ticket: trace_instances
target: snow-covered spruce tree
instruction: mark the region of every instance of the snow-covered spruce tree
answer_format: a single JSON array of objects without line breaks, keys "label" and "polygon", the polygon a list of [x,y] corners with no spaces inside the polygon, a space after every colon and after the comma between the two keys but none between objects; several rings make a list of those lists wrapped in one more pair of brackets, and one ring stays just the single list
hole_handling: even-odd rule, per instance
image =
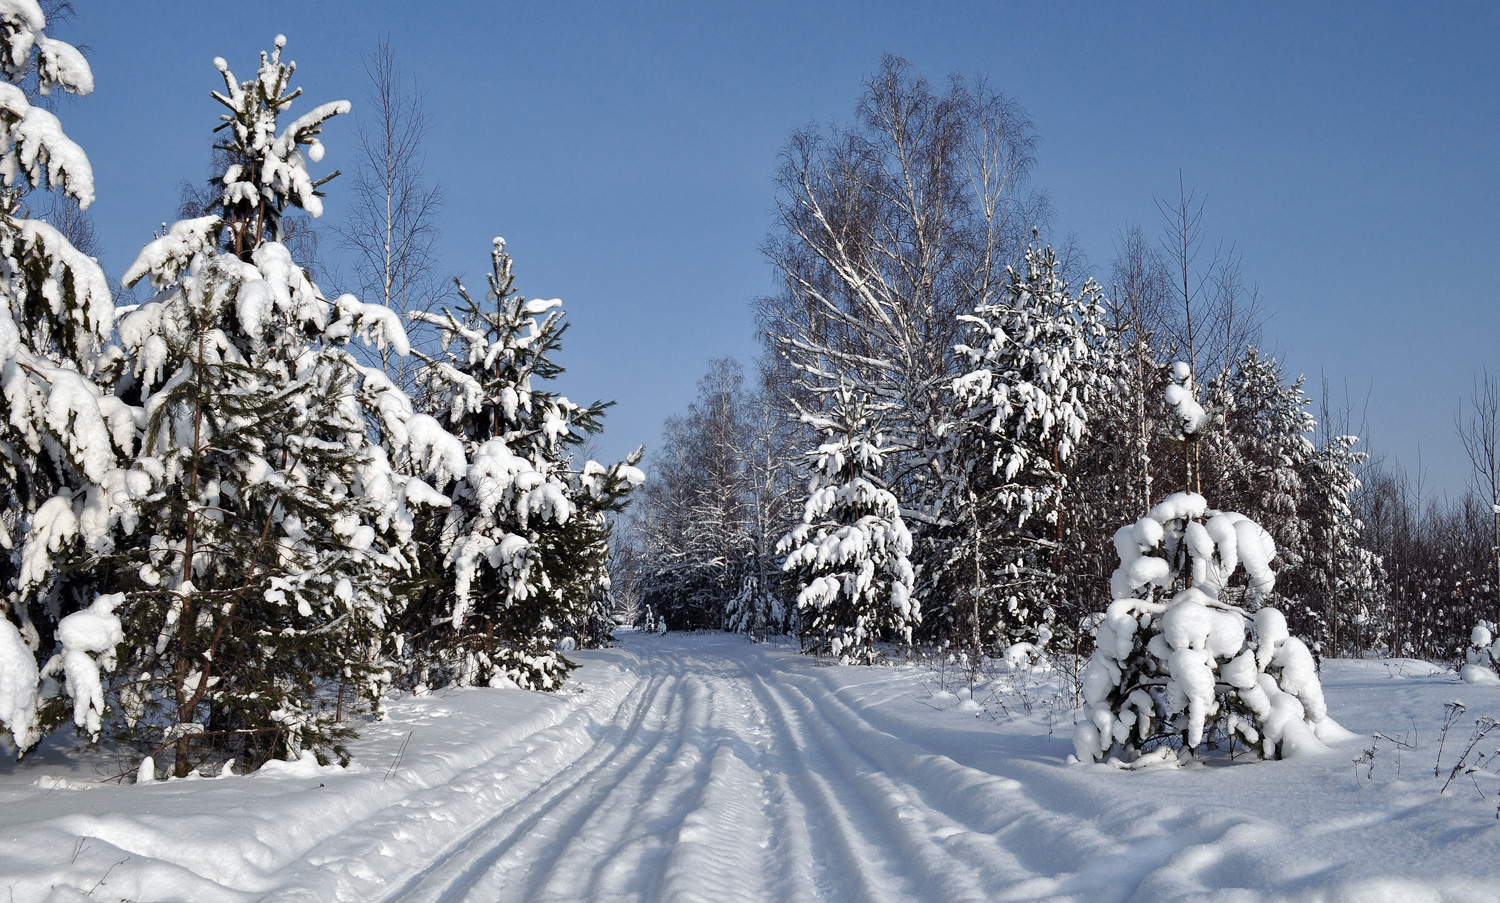
[{"label": "snow-covered spruce tree", "polygon": [[566,632],[576,634],[607,577],[609,512],[620,510],[644,477],[635,466],[641,453],[608,467],[591,460],[576,462],[575,453],[590,434],[599,432],[605,404],[579,405],[543,386],[563,371],[552,358],[566,329],[559,300],[528,300],[515,291],[511,259],[499,237],[494,242],[488,292],[482,305],[459,283],[460,310],[412,316],[439,329],[444,356],[428,360],[418,377],[431,415],[411,420],[412,444],[440,489],[447,491],[453,503],[440,529],[439,545],[448,577],[425,602],[413,641],[436,666],[428,680],[555,690],[572,665],[554,648]]},{"label": "snow-covered spruce tree", "polygon": [[1278,362],[1250,346],[1241,354],[1232,373],[1215,380],[1222,423],[1202,444],[1204,481],[1225,504],[1259,522],[1276,540],[1279,558],[1278,599],[1273,602],[1285,612],[1292,630],[1332,654],[1351,653],[1373,638],[1368,629],[1378,607],[1376,587],[1381,578],[1379,560],[1362,545],[1363,528],[1352,509],[1353,495],[1361,487],[1357,472],[1365,456],[1353,450],[1357,439],[1325,431],[1321,446],[1310,439],[1317,426],[1302,379],[1285,380]]},{"label": "snow-covered spruce tree", "polygon": [[1357,492],[1363,487],[1357,472],[1368,456],[1355,450],[1357,436],[1341,435],[1327,437],[1304,462],[1301,518],[1306,530],[1306,549],[1302,566],[1296,570],[1295,585],[1283,591],[1285,595],[1304,600],[1320,622],[1326,655],[1357,655],[1380,642],[1385,602],[1381,589],[1385,581],[1381,559],[1365,545],[1365,528],[1355,508]]},{"label": "snow-covered spruce tree", "polygon": [[[24,216],[21,199],[26,193],[48,188],[83,209],[94,200],[92,170],[83,150],[67,137],[54,114],[29,103],[22,82],[43,96],[56,89],[81,96],[92,92],[93,80],[89,65],[75,48],[45,35],[46,18],[32,0],[14,0],[0,5],[0,229],[0,419],[0,737],[7,733],[22,752],[40,738],[38,656],[49,656],[59,641],[60,622],[94,603],[96,581],[78,560],[108,543],[109,490],[120,452],[130,450],[135,430],[131,413],[100,394],[91,378],[114,317],[109,285],[100,267],[51,225]],[[94,651],[75,644],[73,689],[92,700],[80,667]],[[83,706],[80,724],[88,727],[92,707]]]},{"label": "snow-covered spruce tree", "polygon": [[957,484],[948,505],[949,523],[942,532],[943,554],[933,556],[936,588],[926,598],[950,600],[943,616],[951,635],[947,636],[976,660],[1021,641],[1035,642],[1059,599],[1066,525],[1060,518],[1069,484],[1067,468],[1077,447],[1085,441],[1099,395],[1110,390],[1109,372],[1114,365],[1097,286],[1089,281],[1075,295],[1057,272],[1057,260],[1051,248],[1028,250],[1023,271],[1011,270],[1005,298],[960,318],[970,329],[969,343],[956,348],[968,371],[953,382],[957,418],[951,477]]},{"label": "snow-covered spruce tree", "polygon": [[1238,359],[1232,371],[1213,381],[1219,427],[1211,431],[1202,445],[1203,479],[1218,500],[1256,520],[1276,538],[1283,573],[1300,568],[1307,553],[1307,527],[1304,517],[1304,476],[1314,449],[1310,436],[1317,425],[1301,378],[1285,380],[1279,362],[1248,345]]},{"label": "snow-covered spruce tree", "polygon": [[846,384],[831,392],[827,415],[803,414],[808,423],[824,433],[824,442],[808,455],[813,473],[801,523],[782,539],[777,549],[787,555],[783,570],[793,573],[801,589],[797,597],[804,650],[829,655],[846,664],[869,664],[879,658],[873,643],[882,639],[910,645],[913,627],[921,621],[920,605],[913,595],[914,572],[908,560],[912,541],[894,495],[874,482],[887,451],[879,431],[879,409]]},{"label": "snow-covered spruce tree", "polygon": [[[1073,738],[1077,756],[1086,763],[1114,755],[1130,761],[1152,746],[1168,751],[1177,744],[1187,754],[1206,742],[1236,738],[1269,758],[1310,752],[1347,733],[1328,716],[1312,653],[1302,640],[1289,635],[1283,613],[1259,602],[1274,588],[1274,542],[1260,526],[1239,514],[1210,510],[1201,494],[1181,492],[1166,498],[1136,523],[1122,527],[1113,539],[1121,561],[1110,582],[1114,599],[1096,633],[1097,646],[1083,676],[1084,709]],[[1247,608],[1228,603],[1225,591],[1242,571]]]},{"label": "snow-covered spruce tree", "polygon": [[253,764],[273,755],[345,755],[341,743],[351,732],[341,720],[351,690],[374,705],[387,674],[375,654],[393,603],[388,586],[410,563],[410,525],[401,478],[392,473],[384,450],[371,442],[381,387],[366,384],[344,344],[356,332],[405,347],[404,332],[388,310],[346,296],[329,303],[281,243],[283,214],[293,207],[318,216],[323,204],[306,164],[323,156],[318,136],[325,121],[348,110],[347,102],[326,103],[285,124],[280,121],[299,92],[288,85],[295,65],[282,62],[280,36],[252,79],[240,83],[222,59],[214,61],[224,80],[221,146],[228,162],[213,213],[181,222],[145,247],[124,278],[128,285],[147,278],[158,294],[119,321],[119,356],[112,364],[117,396],[141,407],[147,429],[127,483],[135,502],[125,516],[134,528],[110,561],[125,593],[118,611],[126,629],[117,694],[119,728],[155,752],[168,751],[180,776],[205,759],[244,756]]}]

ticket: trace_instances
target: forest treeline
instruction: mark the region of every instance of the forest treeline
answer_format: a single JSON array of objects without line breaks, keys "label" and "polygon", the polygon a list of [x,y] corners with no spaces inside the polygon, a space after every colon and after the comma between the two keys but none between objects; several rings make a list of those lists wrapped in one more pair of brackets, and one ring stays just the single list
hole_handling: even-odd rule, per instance
[{"label": "forest treeline", "polygon": [[1321,655],[1381,654],[1452,658],[1466,646],[1475,623],[1496,619],[1500,532],[1495,380],[1482,375],[1456,425],[1474,464],[1472,491],[1458,499],[1433,499],[1403,470],[1367,459],[1348,407],[1310,389],[1262,349],[1263,306],[1232,248],[1204,234],[1204,205],[1184,187],[1158,206],[1156,227],[1124,227],[1099,282],[1073,247],[1047,248],[1040,237],[1056,230],[1046,196],[1030,179],[1038,138],[1022,107],[980,79],[957,76],[937,86],[891,56],[867,82],[850,125],[799,130],[785,147],[776,179],[779,216],[764,247],[780,288],[756,302],[763,354],[748,371],[733,359],[714,360],[687,411],[668,419],[614,562],[615,591],[634,616],[673,628],[798,634],[807,648],[860,660],[884,640],[982,657],[1023,641],[1073,653],[1086,651],[1109,598],[1117,532],[1175,490],[1193,491],[1266,527],[1277,548],[1274,604]]}]

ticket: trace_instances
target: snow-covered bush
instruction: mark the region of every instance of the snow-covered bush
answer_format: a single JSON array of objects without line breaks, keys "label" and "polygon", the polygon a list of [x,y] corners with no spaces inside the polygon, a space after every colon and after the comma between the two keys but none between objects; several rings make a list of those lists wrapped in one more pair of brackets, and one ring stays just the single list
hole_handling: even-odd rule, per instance
[{"label": "snow-covered bush", "polygon": [[1465,651],[1465,663],[1460,672],[1462,679],[1468,683],[1487,685],[1500,685],[1500,641],[1493,636],[1492,625],[1486,621],[1481,621],[1472,629],[1469,647]]},{"label": "snow-covered bush", "polygon": [[[1121,562],[1111,578],[1112,603],[1096,632],[1097,646],[1083,677],[1084,710],[1073,739],[1078,758],[1086,762],[1116,755],[1130,760],[1150,744],[1180,741],[1187,751],[1220,737],[1239,741],[1271,758],[1324,749],[1324,741],[1347,735],[1327,713],[1313,655],[1302,640],[1289,635],[1282,612],[1259,604],[1276,582],[1270,563],[1276,552],[1273,540],[1259,525],[1237,513],[1212,511],[1201,494],[1182,492],[1168,497],[1137,522],[1118,529],[1113,540]],[[1243,571],[1244,586],[1234,580]]]}]

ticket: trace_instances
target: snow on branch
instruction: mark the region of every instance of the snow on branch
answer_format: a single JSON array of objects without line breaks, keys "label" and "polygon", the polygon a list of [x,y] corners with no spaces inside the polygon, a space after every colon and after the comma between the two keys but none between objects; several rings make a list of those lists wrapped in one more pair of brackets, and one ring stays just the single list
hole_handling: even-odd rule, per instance
[{"label": "snow on branch", "polygon": [[0,83],[0,176],[8,187],[23,179],[32,187],[45,186],[60,189],[78,201],[80,208],[86,208],[95,200],[92,169],[86,154],[65,134],[57,117],[49,111],[30,105],[20,87],[7,83]]}]

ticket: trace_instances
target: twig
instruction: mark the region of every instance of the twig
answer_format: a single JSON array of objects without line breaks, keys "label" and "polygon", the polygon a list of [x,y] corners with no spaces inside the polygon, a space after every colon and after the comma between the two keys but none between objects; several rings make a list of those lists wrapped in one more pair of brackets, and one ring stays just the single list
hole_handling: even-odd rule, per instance
[{"label": "twig", "polygon": [[94,886],[84,896],[92,896],[95,890],[102,886],[114,869],[119,865],[123,864],[132,858],[128,856],[123,859],[111,865],[110,867]]},{"label": "twig", "polygon": [[393,761],[384,776],[383,780],[388,780],[397,774],[410,740],[414,731],[409,731],[402,743]]},{"label": "twig", "polygon": [[1478,743],[1490,733],[1500,727],[1500,722],[1492,718],[1483,718],[1476,721],[1476,727],[1469,742],[1459,760],[1452,769],[1440,792],[1445,792],[1452,780],[1463,770],[1463,774],[1470,775],[1477,770],[1484,759],[1484,754],[1464,771],[1468,757]]},{"label": "twig", "polygon": [[[1444,724],[1441,731],[1437,757],[1434,768],[1434,778],[1439,777],[1441,758],[1447,734],[1457,717],[1467,709],[1459,700],[1444,704],[1446,714]],[[1444,789],[1447,786],[1445,782]]]}]

